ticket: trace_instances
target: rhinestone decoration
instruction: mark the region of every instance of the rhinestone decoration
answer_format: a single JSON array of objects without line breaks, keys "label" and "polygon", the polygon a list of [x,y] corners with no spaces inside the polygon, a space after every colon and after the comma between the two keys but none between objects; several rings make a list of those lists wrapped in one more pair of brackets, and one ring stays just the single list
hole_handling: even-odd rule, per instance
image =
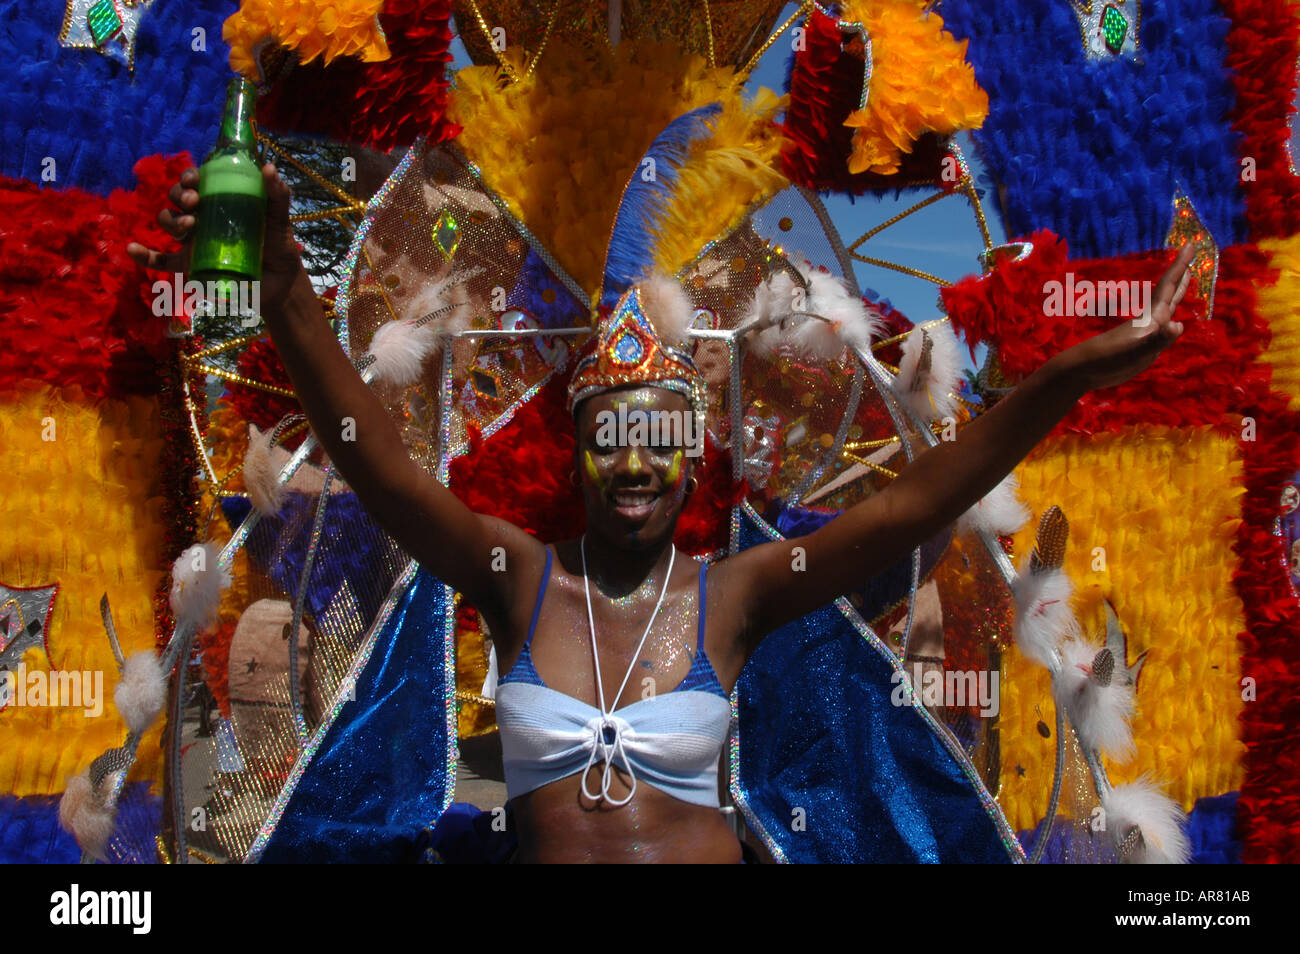
[{"label": "rhinestone decoration", "polygon": [[134,65],[134,47],[137,31],[153,0],[66,0],[63,22],[59,35],[59,43],[66,48],[92,50],[123,63],[131,70]]},{"label": "rhinestone decoration", "polygon": [[1101,27],[1106,47],[1113,53],[1118,53],[1122,48],[1128,29],[1128,21],[1115,5],[1109,3],[1104,9],[1101,20]]},{"label": "rhinestone decoration", "polygon": [[1181,189],[1176,189],[1173,199],[1173,213],[1172,222],[1166,238],[1166,247],[1177,248],[1190,241],[1195,247],[1195,255],[1190,266],[1192,277],[1199,295],[1206,303],[1205,319],[1212,317],[1214,292],[1217,281],[1218,247],[1208,229],[1199,217],[1191,200]]},{"label": "rhinestone decoration", "polygon": [[1087,59],[1108,61],[1121,57],[1136,61],[1140,61],[1139,36],[1141,25],[1141,0],[1112,0],[1102,3],[1091,0],[1072,0],[1071,5],[1078,21],[1083,51]]},{"label": "rhinestone decoration", "polygon": [[118,33],[122,28],[123,22],[118,14],[113,0],[99,0],[88,10],[86,19],[88,28],[95,45],[101,46]]},{"label": "rhinestone decoration", "polygon": [[432,229],[432,241],[446,261],[450,261],[457,250],[460,240],[460,227],[450,210],[444,209],[440,214]]}]

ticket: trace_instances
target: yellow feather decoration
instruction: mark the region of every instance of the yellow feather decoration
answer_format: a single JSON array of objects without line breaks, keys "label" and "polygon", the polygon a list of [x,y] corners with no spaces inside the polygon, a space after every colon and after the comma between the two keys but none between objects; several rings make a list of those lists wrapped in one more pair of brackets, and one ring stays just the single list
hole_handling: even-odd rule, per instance
[{"label": "yellow feather decoration", "polygon": [[252,80],[258,79],[257,49],[261,43],[273,41],[295,52],[302,63],[310,62],[319,56],[326,65],[339,56],[353,56],[366,62],[387,60],[390,54],[378,17],[385,0],[242,0],[239,9],[226,20],[223,26],[223,38],[230,47],[229,61],[232,69]]},{"label": "yellow feather decoration", "polygon": [[[536,71],[524,76],[525,51],[514,49],[503,52],[519,69],[520,81],[508,85],[500,66],[465,67],[457,73],[447,118],[465,127],[456,144],[480,167],[489,186],[503,196],[514,214],[528,226],[593,298],[600,287],[605,252],[623,188],[657,134],[678,115],[713,101],[722,102],[716,159],[743,173],[743,181],[727,186],[730,201],[742,203],[773,185],[775,172],[762,172],[759,165],[774,160],[778,145],[768,122],[776,107],[774,95],[763,90],[750,108],[741,104],[742,84],[733,67],[709,68],[704,59],[667,44],[625,40],[613,51],[592,52],[555,39]],[[715,237],[726,222],[720,208],[691,223],[679,241],[703,243]],[[702,188],[709,174],[707,161],[694,188]]]},{"label": "yellow feather decoration", "polygon": [[[97,755],[122,744],[128,730],[111,699],[119,675],[101,619],[100,598],[107,591],[122,652],[127,656],[155,645],[153,596],[167,571],[162,559],[165,531],[156,483],[164,448],[157,399],[139,397],[84,404],[76,387],[61,393],[44,386],[0,406],[0,446],[5,447],[5,466],[0,475],[0,499],[4,499],[9,531],[0,538],[0,580],[11,586],[59,585],[47,634],[49,660],[42,649],[30,649],[22,658],[28,672],[48,681],[51,665],[58,671],[102,674],[102,713],[88,718],[84,707],[9,704],[0,714],[5,743],[0,749],[0,791],[19,796],[56,794]],[[145,734],[131,780],[159,779],[161,720]]]},{"label": "yellow feather decoration", "polygon": [[[1076,435],[1048,438],[1018,470],[1021,499],[1037,514],[1058,503],[1072,524],[1064,568],[1075,586],[1074,611],[1085,633],[1100,634],[1105,628],[1103,599],[1109,598],[1128,637],[1129,662],[1150,649],[1138,686],[1134,733],[1137,754],[1129,763],[1107,763],[1108,774],[1115,785],[1131,781],[1147,771],[1167,785],[1169,794],[1189,811],[1196,799],[1239,789],[1245,748],[1238,737],[1241,696],[1237,634],[1245,629],[1244,613],[1231,581],[1238,562],[1232,548],[1240,517],[1241,465],[1235,441],[1206,428],[1143,427],[1089,437]],[[1055,729],[1050,684],[1045,670],[1027,661],[1012,647],[1004,656],[1001,704],[1001,803],[1013,827],[1022,831],[1038,823],[1050,796],[1056,739],[1044,739],[1035,729],[1040,718]],[[1032,546],[1036,520],[1014,537],[1015,553],[1026,553]]]},{"label": "yellow feather decoration", "polygon": [[789,181],[778,171],[781,137],[771,120],[787,100],[766,89],[760,89],[750,105],[735,97],[725,102],[721,113],[712,124],[712,135],[695,144],[677,176],[671,200],[655,224],[656,240],[655,261],[659,269],[672,275],[693,259],[703,245],[733,231],[754,204],[763,201],[787,186]]},{"label": "yellow feather decoration", "polygon": [[935,11],[926,12],[927,0],[852,0],[844,4],[841,20],[861,22],[872,40],[873,66],[866,108],[852,112],[844,124],[855,128],[848,171],[890,174],[899,171],[902,155],[911,153],[917,138],[928,132],[948,134],[981,126],[989,111],[988,96],[977,84],[972,67],[965,60],[967,41],[958,42],[943,29],[943,21]]},{"label": "yellow feather decoration", "polygon": [[1257,306],[1259,313],[1269,324],[1272,338],[1261,354],[1261,359],[1273,367],[1272,386],[1287,397],[1289,410],[1300,410],[1300,317],[1294,304],[1300,295],[1300,236],[1291,236],[1283,239],[1265,239],[1258,244],[1270,257],[1269,265],[1279,271],[1277,282],[1258,288]]}]

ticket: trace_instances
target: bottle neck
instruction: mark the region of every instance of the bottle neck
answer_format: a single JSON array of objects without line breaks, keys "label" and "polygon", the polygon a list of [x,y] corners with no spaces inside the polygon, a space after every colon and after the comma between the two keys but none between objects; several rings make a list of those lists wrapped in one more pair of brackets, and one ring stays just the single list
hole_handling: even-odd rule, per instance
[{"label": "bottle neck", "polygon": [[219,134],[215,148],[245,147],[252,150],[255,142],[252,127],[252,121],[256,106],[257,91],[255,86],[242,77],[235,77],[228,85],[226,102]]}]

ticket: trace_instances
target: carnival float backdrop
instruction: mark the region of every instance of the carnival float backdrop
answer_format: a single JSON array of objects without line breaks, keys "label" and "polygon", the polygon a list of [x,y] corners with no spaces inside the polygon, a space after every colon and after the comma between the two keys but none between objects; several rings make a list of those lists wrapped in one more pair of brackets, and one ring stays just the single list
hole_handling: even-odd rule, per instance
[{"label": "carnival float backdrop", "polygon": [[[716,397],[702,487],[682,520],[677,543],[702,557],[809,530],[883,484],[949,422],[959,427],[1054,353],[1121,320],[1079,297],[1045,308],[1045,290],[1155,280],[1184,239],[1198,243],[1191,321],[1179,343],[1136,381],[1087,396],[1003,487],[997,517],[975,515],[894,572],[770,641],[737,688],[730,789],[757,846],[779,860],[1295,860],[1300,850],[1298,523],[1300,451],[1300,193],[1288,146],[1300,23],[1292,0],[1010,0],[855,0],[833,7],[733,0],[692,3],[584,2],[67,0],[66,10],[0,1],[0,24],[14,89],[0,101],[0,489],[8,530],[0,544],[0,665],[36,685],[70,673],[105,673],[102,714],[10,697],[0,712],[0,859],[144,861],[482,857],[480,816],[453,803],[457,753],[493,736],[490,641],[473,610],[412,562],[369,518],[313,445],[272,345],[259,331],[173,337],[153,306],[156,280],[125,257],[128,240],[168,247],[153,219],[177,173],[205,153],[232,68],[260,82],[267,153],[322,190],[299,222],[333,222],[352,242],[346,265],[322,291],[341,343],[363,359],[387,322],[413,322],[443,306],[445,341],[410,381],[376,381],[413,456],[476,509],[509,518],[548,542],[580,531],[582,508],[567,481],[572,439],[562,404],[571,347],[600,303],[607,247],[625,185],[657,157],[673,191],[645,213],[656,265],[678,276],[706,316],[699,353]],[[937,285],[935,312],[907,316],[867,291],[876,332],[865,348],[773,333],[741,343],[735,333],[782,275],[838,276],[856,301],[853,261],[880,265],[865,240],[841,244],[817,194],[858,195],[866,231],[877,194],[968,204],[987,251],[955,284],[902,264],[903,279]],[[929,624],[941,627],[949,668],[994,668],[1002,689],[996,720],[885,705],[905,645]],[[323,137],[357,153],[351,176],[276,143],[279,135]],[[778,44],[789,52],[784,90],[757,88],[753,65]],[[1122,716],[1102,734],[1079,702],[1105,690]],[[953,135],[968,132],[994,188],[977,190]],[[668,149],[662,135],[680,116],[704,109],[709,122]],[[957,342],[989,356],[969,381],[955,375]],[[789,830],[790,806],[814,806],[805,838]],[[999,215],[1009,242],[994,248],[984,214]],[[451,72],[453,33],[473,63]],[[1054,602],[1047,636],[1028,627]]]}]

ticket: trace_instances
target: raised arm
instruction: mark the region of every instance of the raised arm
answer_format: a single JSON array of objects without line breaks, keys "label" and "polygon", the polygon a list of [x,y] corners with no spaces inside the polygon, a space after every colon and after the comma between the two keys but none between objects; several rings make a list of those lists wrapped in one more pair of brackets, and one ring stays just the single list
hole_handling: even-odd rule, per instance
[{"label": "raised arm", "polygon": [[[506,568],[528,570],[545,557],[540,544],[511,524],[472,512],[456,496],[414,464],[379,398],[361,378],[333,334],[303,266],[289,220],[290,190],[270,163],[262,169],[269,195],[261,293],[264,319],[313,430],[334,465],[375,520],[429,571],[456,588],[490,616],[510,612],[508,578],[521,579],[515,572],[494,572],[503,562],[492,558],[495,547],[503,547]],[[189,239],[198,202],[196,169],[187,170],[169,195],[179,211],[165,210],[159,215],[159,224],[185,243],[181,253],[169,257],[133,243],[127,252],[145,267],[186,271]]]},{"label": "raised arm", "polygon": [[[740,597],[736,652],[747,657],[766,633],[858,587],[952,523],[991,490],[1063,419],[1082,395],[1093,389],[1114,386],[1141,372],[1182,333],[1183,327],[1171,317],[1186,290],[1193,248],[1184,246],[1171,268],[1162,277],[1143,316],[1087,340],[1053,357],[997,404],[962,430],[957,438],[926,449],[880,493],[856,505],[808,536],[756,547],[723,562],[726,589]],[[795,562],[792,550],[802,546],[804,559]]]}]

